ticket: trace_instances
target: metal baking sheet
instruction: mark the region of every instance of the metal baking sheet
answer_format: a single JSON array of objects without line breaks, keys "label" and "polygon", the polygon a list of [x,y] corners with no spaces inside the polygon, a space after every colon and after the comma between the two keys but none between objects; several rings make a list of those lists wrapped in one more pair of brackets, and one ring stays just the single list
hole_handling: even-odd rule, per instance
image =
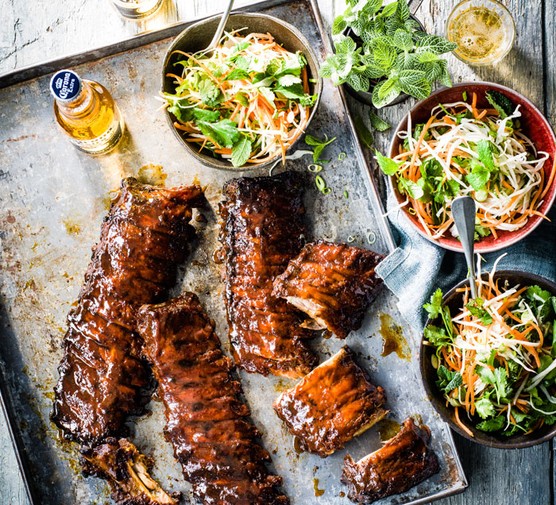
[{"label": "metal baking sheet", "polygon": [[[184,25],[167,28],[158,35],[150,34],[91,53],[86,63],[83,54],[28,69],[21,75],[11,74],[0,91],[1,114],[0,149],[0,312],[2,344],[0,350],[1,391],[34,503],[45,505],[108,503],[110,495],[103,480],[81,477],[75,446],[62,441],[49,419],[67,312],[77,296],[111,196],[125,176],[134,175],[150,181],[164,181],[167,186],[190,183],[196,177],[205,186],[212,211],[204,211],[206,222],[198,222],[200,241],[183,270],[177,290],[195,290],[215,322],[224,347],[228,351],[220,265],[213,261],[219,226],[216,211],[224,181],[242,174],[207,169],[195,163],[173,136],[157,101],[162,59],[171,39]],[[347,111],[344,94],[326,81],[318,112],[308,131],[317,136],[338,137],[325,153],[332,160],[321,173],[333,192],[326,196],[319,193],[312,182],[307,187],[307,213],[313,237],[347,241],[386,254],[394,245]],[[403,494],[378,503],[423,503],[464,490],[467,484],[448,428],[433,410],[420,383],[417,355],[419,337],[407,327],[402,328],[412,356],[407,361],[394,354],[382,358],[381,317],[403,325],[392,295],[384,290],[369,312],[363,327],[344,342],[337,339],[316,339],[314,346],[324,360],[346,343],[354,349],[375,382],[386,389],[391,418],[400,422],[410,415],[418,415],[432,428],[433,446],[441,461],[441,473]],[[279,392],[293,384],[290,380],[240,373],[253,416],[293,505],[347,505],[346,489],[340,482],[343,457],[347,452],[358,458],[380,447],[379,429],[373,428],[327,459],[295,451],[292,440],[272,411],[272,402]],[[94,158],[75,150],[55,125],[48,88],[49,72],[60,67],[74,67],[82,76],[100,81],[110,89],[126,119],[128,133],[115,153]],[[136,445],[155,460],[154,474],[169,491],[184,491],[184,503],[188,503],[188,487],[163,435],[162,403],[153,397],[151,414],[131,421]],[[330,48],[315,1],[288,2],[275,0],[259,3],[252,8],[289,21],[303,32],[321,59]],[[309,157],[288,162],[288,169],[307,171]]]}]

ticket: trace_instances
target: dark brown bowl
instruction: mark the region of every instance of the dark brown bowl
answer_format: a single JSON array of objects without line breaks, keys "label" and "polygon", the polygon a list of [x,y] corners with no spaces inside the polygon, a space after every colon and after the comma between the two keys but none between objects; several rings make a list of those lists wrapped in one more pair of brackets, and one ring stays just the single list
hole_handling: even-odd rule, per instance
[{"label": "dark brown bowl", "polygon": [[[470,429],[474,436],[470,437],[465,431],[461,429],[455,421],[453,408],[446,405],[443,394],[436,385],[437,375],[431,361],[435,347],[424,344],[425,340],[422,338],[419,357],[422,381],[428,397],[435,409],[453,430],[468,440],[485,446],[506,449],[515,449],[527,447],[542,443],[556,436],[556,425],[548,426],[542,426],[539,430],[527,435],[497,436],[478,430],[468,422],[466,416],[460,416],[460,420]],[[510,285],[538,285],[542,288],[556,295],[556,283],[534,274],[526,272],[505,270],[497,272],[493,278],[508,281]],[[470,284],[466,279],[450,290],[443,298],[443,302],[450,307],[452,314],[456,314],[462,306],[462,294],[456,291],[461,288]],[[425,325],[431,324],[430,319]]]},{"label": "dark brown bowl", "polygon": [[[473,92],[477,93],[479,107],[483,108],[489,106],[488,102],[485,97],[486,91],[495,90],[506,96],[516,105],[520,105],[522,130],[531,139],[537,150],[547,152],[549,156],[544,165],[545,180],[548,181],[554,165],[556,148],[556,136],[547,120],[531,101],[515,91],[502,85],[486,82],[469,82],[457,84],[450,88],[443,88],[435,92],[429,97],[417,103],[409,112],[413,125],[426,122],[429,118],[433,108],[442,103],[449,103],[461,100],[463,91],[470,97]],[[525,226],[515,231],[499,231],[497,238],[491,236],[483,238],[475,243],[475,251],[479,253],[493,252],[514,244],[526,236],[542,223],[543,218],[537,214],[530,217]],[[419,234],[428,240],[446,249],[458,252],[463,252],[460,241],[448,234],[436,240],[429,237],[416,217],[408,212],[408,206],[404,206],[403,210],[408,219]],[[401,141],[397,133],[407,130],[408,115],[406,115],[394,132],[390,146],[389,156],[392,157],[399,153],[399,148]],[[537,210],[545,216],[549,211],[556,196],[556,177],[545,196],[541,205]],[[390,176],[389,180],[396,199],[401,205],[405,200],[405,196],[400,194],[394,181],[394,176]]]},{"label": "dark brown bowl", "polygon": [[[311,110],[307,125],[309,125],[317,109],[322,89],[322,81],[318,73],[318,60],[314,51],[305,37],[296,28],[282,20],[271,16],[258,13],[231,14],[226,24],[225,31],[229,31],[246,28],[245,33],[257,32],[262,33],[269,33],[287,50],[294,53],[298,51],[302,52],[306,59],[309,78],[314,81],[311,85],[310,94],[317,94],[317,99]],[[208,46],[215,32],[221,16],[215,16],[191,25],[177,36],[167,51],[162,68],[162,92],[174,93],[175,87],[172,77],[167,77],[166,73],[174,71],[174,63],[183,57],[175,53],[176,50],[192,53],[202,50]],[[197,147],[189,144],[174,126],[175,117],[166,110],[165,114],[169,124],[176,137],[191,155],[204,165],[219,169],[238,171],[260,171],[274,165],[281,157],[280,153],[274,158],[263,163],[255,165],[248,164],[241,167],[233,167],[231,162],[198,151]],[[292,150],[302,136],[301,133],[287,151]]]}]

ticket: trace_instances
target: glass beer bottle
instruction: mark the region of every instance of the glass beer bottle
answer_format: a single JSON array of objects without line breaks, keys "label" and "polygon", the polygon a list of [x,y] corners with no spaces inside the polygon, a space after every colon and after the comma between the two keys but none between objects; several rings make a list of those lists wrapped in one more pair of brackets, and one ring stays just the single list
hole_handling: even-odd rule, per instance
[{"label": "glass beer bottle", "polygon": [[114,149],[122,137],[125,126],[120,111],[110,94],[105,87],[94,81],[82,79],[72,70],[61,70],[52,77],[50,84],[50,90],[55,99],[54,106],[55,117],[59,125],[69,137],[71,142],[79,149],[90,154],[104,154]]}]

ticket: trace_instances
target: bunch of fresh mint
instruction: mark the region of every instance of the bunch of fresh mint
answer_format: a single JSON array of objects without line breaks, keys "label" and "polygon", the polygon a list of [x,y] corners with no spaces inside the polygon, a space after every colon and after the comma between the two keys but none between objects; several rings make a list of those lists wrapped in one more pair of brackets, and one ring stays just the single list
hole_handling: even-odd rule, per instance
[{"label": "bunch of fresh mint", "polygon": [[[411,17],[407,0],[400,0],[383,6],[383,0],[347,0],[347,7],[344,13],[335,19],[332,29],[334,37],[335,54],[328,56],[320,71],[322,77],[331,78],[335,85],[346,83],[357,91],[369,91],[372,86],[372,103],[378,108],[388,105],[403,92],[421,100],[430,95],[433,83],[438,82],[451,87],[451,81],[447,68],[447,63],[439,55],[452,51],[457,46],[438,35],[429,35],[421,30],[419,24]],[[349,28],[354,37],[348,36],[342,33]]]}]

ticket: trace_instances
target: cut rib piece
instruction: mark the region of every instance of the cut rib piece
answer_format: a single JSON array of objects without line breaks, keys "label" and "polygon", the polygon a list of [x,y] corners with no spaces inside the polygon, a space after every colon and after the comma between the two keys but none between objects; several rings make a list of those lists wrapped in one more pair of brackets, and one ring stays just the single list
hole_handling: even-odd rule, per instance
[{"label": "cut rib piece", "polygon": [[113,202],[109,213],[102,224],[100,240],[94,249],[77,304],[68,315],[68,329],[64,341],[64,356],[58,370],[60,377],[55,389],[54,409],[52,419],[68,438],[86,444],[96,444],[108,437],[126,435],[125,422],[128,415],[141,413],[150,396],[146,390],[150,385],[151,379],[147,365],[141,358],[141,341],[134,330],[136,310],[140,304],[161,300],[175,282],[178,263],[184,260],[194,230],[189,224],[192,214],[192,207],[202,203],[203,193],[198,185],[168,189],[148,186],[131,178],[123,181],[120,194]]},{"label": "cut rib piece", "polygon": [[374,299],[383,281],[375,274],[375,266],[382,260],[383,256],[368,250],[353,246],[322,241],[306,244],[300,254],[290,262],[286,270],[274,280],[273,294],[283,298],[313,319],[310,327],[316,329],[327,329],[340,338],[346,338],[350,331],[360,329],[367,308]]},{"label": "cut rib piece", "polygon": [[266,465],[270,458],[269,454],[258,442],[259,433],[251,422],[249,409],[241,398],[241,385],[232,375],[233,364],[221,351],[220,342],[214,331],[214,324],[206,315],[195,293],[186,293],[180,297],[160,305],[145,305],[140,309],[138,330],[144,341],[144,351],[153,368],[158,383],[159,395],[165,403],[166,426],[165,431],[167,439],[173,444],[175,454],[182,467],[185,478],[192,483],[194,493],[204,504],[233,505],[277,505],[288,504],[289,500],[280,490],[281,478],[270,473]]},{"label": "cut rib piece", "polygon": [[93,475],[104,479],[108,481],[112,490],[112,497],[118,505],[178,505],[178,500],[165,492],[161,487],[150,475],[152,461],[138,451],[132,443],[126,439],[110,438],[100,445],[82,452],[83,462],[83,472],[87,475]]},{"label": "cut rib piece", "polygon": [[305,234],[302,180],[300,174],[290,172],[271,177],[243,178],[231,180],[224,187],[225,200],[220,207],[223,224],[221,237],[226,255],[226,288],[225,297],[233,355],[238,365],[249,372],[256,372],[266,375],[270,373],[290,377],[300,377],[309,372],[316,364],[316,357],[308,347],[305,339],[312,337],[313,333],[300,327],[303,317],[283,300],[272,295],[272,284],[275,277],[284,271],[289,260],[301,251]]},{"label": "cut rib piece", "polygon": [[324,362],[305,377],[293,388],[282,393],[273,404],[277,414],[285,423],[290,432],[297,437],[302,449],[326,457],[344,446],[349,440],[362,433],[384,417],[389,412],[383,408],[386,401],[384,391],[380,386],[376,387],[371,383],[366,373],[354,362],[351,350],[346,346],[330,359]]},{"label": "cut rib piece", "polygon": [[438,472],[440,467],[437,457],[430,447],[430,429],[424,424],[417,426],[412,418],[408,418],[404,423],[399,433],[389,440],[378,450],[355,462],[349,455],[345,457],[342,480],[349,488],[348,496],[354,502],[367,504],[390,495],[402,493]]}]

